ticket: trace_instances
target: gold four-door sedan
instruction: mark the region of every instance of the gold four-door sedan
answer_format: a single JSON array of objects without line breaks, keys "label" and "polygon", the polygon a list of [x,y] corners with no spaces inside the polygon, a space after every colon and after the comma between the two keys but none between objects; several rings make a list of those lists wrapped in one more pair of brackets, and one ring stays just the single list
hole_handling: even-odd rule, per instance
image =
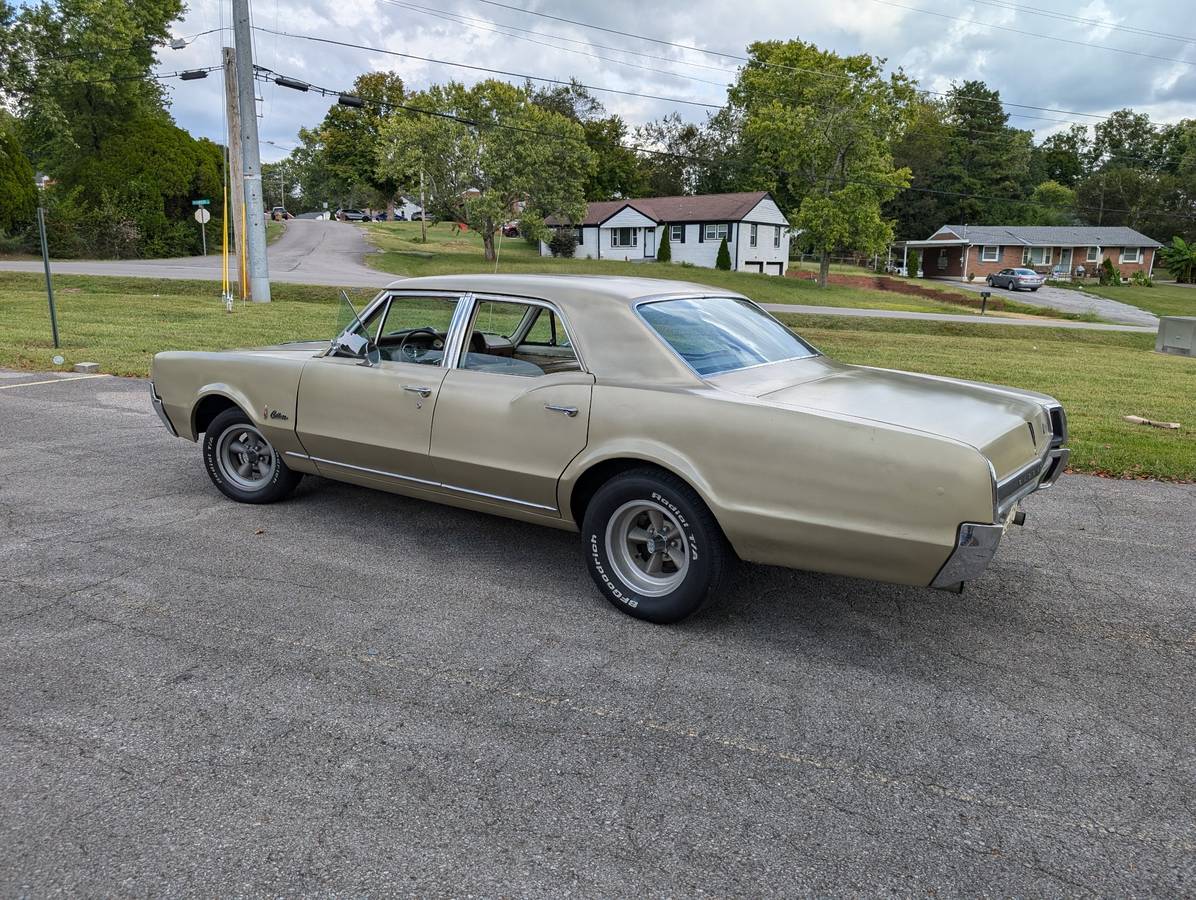
[{"label": "gold four-door sedan", "polygon": [[171,433],[202,444],[206,470],[219,490],[238,502],[269,503],[289,495],[303,474],[312,474],[582,533],[587,566],[603,595],[626,614],[657,622],[679,621],[714,594],[735,559],[955,590],[983,573],[1008,525],[1021,522],[1019,500],[1054,483],[1068,461],[1066,419],[1060,404],[1049,396],[1010,388],[845,364],[828,359],[744,296],[696,284],[624,277],[461,275],[396,281],[358,313],[345,300],[347,325],[331,340],[248,350],[158,353],[152,364],[151,400]]}]

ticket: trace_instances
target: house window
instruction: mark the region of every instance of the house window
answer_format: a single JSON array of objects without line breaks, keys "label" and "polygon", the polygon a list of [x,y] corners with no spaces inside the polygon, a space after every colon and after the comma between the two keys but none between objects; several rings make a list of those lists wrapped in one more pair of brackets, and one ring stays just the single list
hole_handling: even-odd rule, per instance
[{"label": "house window", "polygon": [[750,225],[749,247],[757,247],[758,237],[758,225],[754,223]]},{"label": "house window", "polygon": [[981,249],[981,262],[994,262],[999,261],[1000,254],[1000,250],[999,246],[983,246]]},{"label": "house window", "polygon": [[1094,263],[1099,261],[1100,253],[1100,248],[1095,246],[1091,246],[1087,248],[1086,261],[1090,263]]},{"label": "house window", "polygon": [[704,239],[708,241],[718,241],[728,237],[728,226],[725,222],[721,224],[711,223],[704,224]]},{"label": "house window", "polygon": [[1023,265],[1034,265],[1038,266],[1050,264],[1052,259],[1052,248],[1048,247],[1025,247],[1023,251],[1022,261]]},{"label": "house window", "polygon": [[1120,252],[1119,263],[1137,263],[1141,262],[1141,248],[1135,247],[1123,247]]},{"label": "house window", "polygon": [[670,240],[675,243],[684,242],[684,225],[670,225]]},{"label": "house window", "polygon": [[638,229],[631,227],[611,228],[611,247],[633,247],[638,246]]},{"label": "house window", "polygon": [[779,248],[781,243],[782,227],[778,225],[774,227],[773,248]]},{"label": "house window", "polygon": [[575,230],[576,244],[580,246],[583,244],[584,234],[584,227],[577,227]]},{"label": "house window", "polygon": [[940,250],[937,260],[937,268],[940,270],[946,270],[948,262],[947,254]]}]

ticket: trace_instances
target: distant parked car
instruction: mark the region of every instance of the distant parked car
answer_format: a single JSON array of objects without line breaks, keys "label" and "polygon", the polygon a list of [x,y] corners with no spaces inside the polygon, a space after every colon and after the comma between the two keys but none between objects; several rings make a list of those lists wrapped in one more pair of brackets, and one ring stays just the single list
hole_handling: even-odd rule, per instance
[{"label": "distant parked car", "polygon": [[511,238],[518,237],[519,235],[518,223],[511,222],[502,226],[501,232],[504,237]]},{"label": "distant parked car", "polygon": [[436,218],[432,215],[417,211],[412,214],[411,221],[423,221],[434,222]]},{"label": "distant parked car", "polygon": [[373,215],[373,221],[387,221],[388,217],[386,211],[382,211]]},{"label": "distant parked car", "polygon": [[276,221],[291,219],[295,217],[282,206],[275,206],[271,212],[271,218]]},{"label": "distant parked car", "polygon": [[335,214],[335,218],[342,221],[357,221],[355,222],[369,221],[369,215],[363,211],[358,209],[338,209]]},{"label": "distant parked car", "polygon": [[1002,287],[1012,291],[1027,289],[1034,292],[1045,283],[1045,277],[1031,269],[1025,268],[1007,268],[988,276],[986,280],[990,287]]}]

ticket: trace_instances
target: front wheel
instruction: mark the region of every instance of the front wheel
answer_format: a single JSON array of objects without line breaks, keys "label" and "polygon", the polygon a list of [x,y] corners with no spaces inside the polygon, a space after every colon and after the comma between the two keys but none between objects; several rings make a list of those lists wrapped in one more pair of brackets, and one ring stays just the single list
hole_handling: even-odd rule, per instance
[{"label": "front wheel", "polygon": [[602,593],[615,607],[632,616],[657,623],[674,623],[696,612],[708,598],[716,594],[733,555],[715,518],[694,490],[668,472],[647,468],[633,470],[612,478],[598,490],[586,509],[582,532],[591,576]]},{"label": "front wheel", "polygon": [[204,434],[203,451],[205,466],[212,481],[220,491],[230,498],[239,502],[257,504],[274,502],[284,498],[292,492],[302,478],[302,474],[287,467],[281,456],[247,415],[238,408],[229,408],[215,417]]}]

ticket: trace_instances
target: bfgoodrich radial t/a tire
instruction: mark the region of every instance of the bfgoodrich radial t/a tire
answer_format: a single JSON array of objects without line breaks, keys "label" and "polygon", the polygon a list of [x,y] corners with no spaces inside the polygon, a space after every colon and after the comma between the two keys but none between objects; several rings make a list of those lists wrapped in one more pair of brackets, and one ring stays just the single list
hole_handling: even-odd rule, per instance
[{"label": "bfgoodrich radial t/a tire", "polygon": [[248,416],[239,409],[231,408],[215,416],[205,433],[202,450],[206,469],[215,486],[230,499],[245,503],[271,503],[289,495],[303,476],[288,468],[282,458]]},{"label": "bfgoodrich radial t/a tire", "polygon": [[732,554],[716,520],[696,492],[675,476],[655,468],[636,469],[614,477],[599,489],[587,507],[583,523],[584,546],[591,575],[600,591],[615,607],[632,616],[658,623],[676,622],[692,614],[717,592]]}]

